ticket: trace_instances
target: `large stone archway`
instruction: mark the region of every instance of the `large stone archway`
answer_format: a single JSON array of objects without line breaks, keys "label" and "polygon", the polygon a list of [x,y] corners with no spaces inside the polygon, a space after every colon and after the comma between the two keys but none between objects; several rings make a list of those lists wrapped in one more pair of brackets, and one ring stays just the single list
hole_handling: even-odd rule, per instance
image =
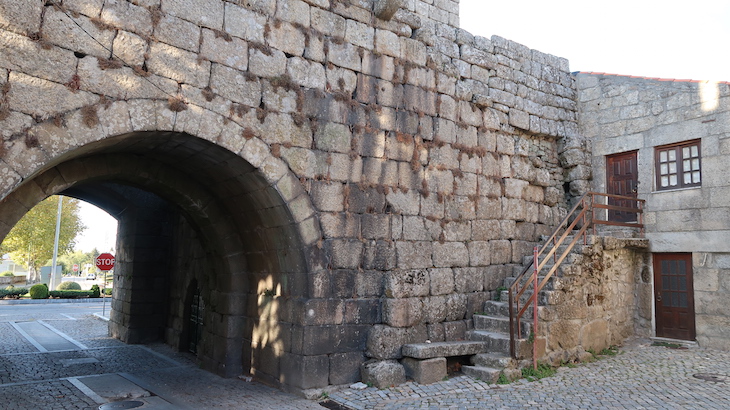
[{"label": "large stone archway", "polygon": [[[131,132],[109,135],[104,133],[118,131],[101,116],[97,136],[88,142],[73,137],[73,129],[41,124],[27,133],[39,136],[37,145],[17,151],[14,175],[27,175],[11,190],[0,203],[0,221],[3,237],[25,212],[49,195],[64,194],[86,200],[108,211],[119,220],[114,299],[110,333],[129,343],[164,340],[177,347],[185,330],[185,291],[192,280],[201,284],[205,305],[205,331],[197,354],[203,367],[229,377],[250,372],[268,382],[290,384],[302,379],[303,366],[295,367],[305,356],[292,351],[291,332],[305,325],[305,309],[311,293],[312,274],[323,265],[317,243],[321,236],[312,206],[300,183],[257,137],[250,136],[231,151],[217,134],[214,142],[171,130]],[[146,100],[149,110],[167,110],[167,106]],[[244,127],[228,125],[229,131],[240,137]],[[316,309],[316,315],[329,315],[325,309]],[[318,318],[325,323],[333,319]]]},{"label": "large stone archway", "polygon": [[[577,133],[575,91],[566,60],[536,51],[499,37],[478,38],[458,28],[458,2],[416,0],[407,2],[263,0],[0,1],[0,99],[0,238],[34,203],[57,192],[97,202],[120,218],[120,291],[116,295],[113,333],[130,342],[163,339],[178,347],[185,338],[186,301],[191,282],[201,289],[207,322],[198,355],[206,368],[229,376],[250,369],[262,379],[300,389],[356,382],[365,360],[400,360],[402,344],[465,339],[473,317],[543,235],[549,234],[564,214],[568,197],[584,191],[591,172],[583,138]],[[165,293],[165,304],[150,303],[153,293]],[[157,312],[145,319],[140,311]],[[160,267],[160,254],[170,262]]]}]

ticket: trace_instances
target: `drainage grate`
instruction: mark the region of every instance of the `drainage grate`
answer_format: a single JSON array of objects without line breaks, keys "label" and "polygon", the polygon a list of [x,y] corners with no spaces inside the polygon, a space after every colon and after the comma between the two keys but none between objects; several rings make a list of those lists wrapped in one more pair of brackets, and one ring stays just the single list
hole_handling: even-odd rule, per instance
[{"label": "drainage grate", "polygon": [[710,373],[698,373],[693,375],[693,377],[703,380],[707,381],[716,382],[726,382],[728,377],[727,375],[714,374]]},{"label": "drainage grate", "polygon": [[334,401],[330,400],[325,400],[318,403],[321,405],[321,406],[331,410],[352,410],[351,408],[340,404]]}]

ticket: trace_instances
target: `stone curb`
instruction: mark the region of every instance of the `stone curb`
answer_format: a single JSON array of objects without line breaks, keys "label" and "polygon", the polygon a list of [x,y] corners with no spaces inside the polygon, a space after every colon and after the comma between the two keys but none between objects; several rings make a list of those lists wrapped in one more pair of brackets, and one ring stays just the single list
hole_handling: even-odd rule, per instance
[{"label": "stone curb", "polygon": [[84,298],[80,299],[38,299],[16,300],[15,299],[9,300],[0,300],[0,305],[32,304],[42,304],[65,303],[85,303],[100,302],[104,300],[103,298]]}]

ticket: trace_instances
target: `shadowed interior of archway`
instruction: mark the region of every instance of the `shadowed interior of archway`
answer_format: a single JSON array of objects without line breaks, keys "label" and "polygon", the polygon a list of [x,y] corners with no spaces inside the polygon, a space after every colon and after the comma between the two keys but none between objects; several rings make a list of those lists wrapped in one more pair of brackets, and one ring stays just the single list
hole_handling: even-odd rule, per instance
[{"label": "shadowed interior of archway", "polygon": [[85,200],[107,211],[119,221],[113,309],[110,324],[110,333],[128,343],[142,343],[161,339],[178,348],[186,337],[189,307],[186,302],[189,285],[194,282],[199,286],[205,307],[204,329],[197,351],[202,367],[222,375],[231,376],[251,372],[263,380],[280,382],[279,357],[291,348],[288,344],[293,305],[307,297],[307,266],[297,230],[287,206],[279,194],[254,167],[236,154],[212,143],[186,134],[165,132],[140,132],[109,138],[66,153],[50,166],[28,178],[0,203],[0,235],[4,236],[26,211],[50,194],[62,194]]}]

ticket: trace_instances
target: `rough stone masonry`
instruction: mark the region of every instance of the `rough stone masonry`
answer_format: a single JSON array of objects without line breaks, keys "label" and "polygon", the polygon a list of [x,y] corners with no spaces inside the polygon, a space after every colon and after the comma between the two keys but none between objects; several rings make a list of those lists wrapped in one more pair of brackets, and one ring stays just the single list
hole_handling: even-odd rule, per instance
[{"label": "rough stone masonry", "polygon": [[[245,373],[291,388],[303,389],[359,381],[359,367],[366,359],[397,359],[403,343],[462,339],[473,315],[531,250],[560,221],[571,198],[587,190],[591,163],[576,123],[576,89],[566,61],[498,37],[480,38],[458,28],[458,0],[369,1],[365,0],[0,0],[0,199],[0,236],[4,236],[27,210],[48,195],[66,192],[101,204],[154,194],[160,201],[125,200],[143,218],[132,224],[119,205],[120,230],[111,332],[130,343],[162,337],[173,345],[190,336],[186,318],[188,283],[198,284],[205,305],[204,330],[197,355],[204,368],[229,376]],[[165,267],[148,263],[161,248],[174,260]],[[162,303],[152,295],[152,288],[168,293]],[[162,225],[160,215],[180,214]],[[93,194],[83,186],[102,186]]]}]

